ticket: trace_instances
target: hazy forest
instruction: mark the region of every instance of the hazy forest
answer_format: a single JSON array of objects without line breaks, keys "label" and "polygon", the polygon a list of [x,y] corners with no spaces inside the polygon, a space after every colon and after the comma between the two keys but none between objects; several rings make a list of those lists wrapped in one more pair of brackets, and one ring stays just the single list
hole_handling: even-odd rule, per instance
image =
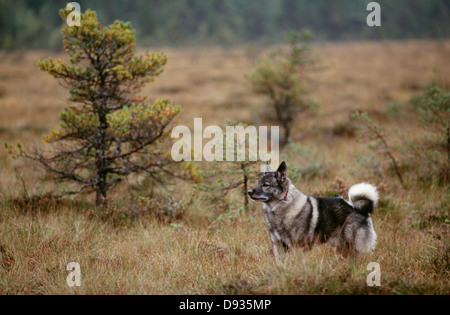
[{"label": "hazy forest", "polygon": [[[376,29],[367,28],[361,21],[365,21],[367,15],[366,6],[371,1],[361,0],[329,1],[291,0],[261,0],[257,1],[237,0],[218,1],[204,0],[173,0],[169,1],[157,0],[102,0],[96,1],[78,0],[82,9],[89,8],[97,12],[101,21],[106,25],[118,19],[132,22],[137,31],[138,45],[145,46],[154,44],[163,45],[204,45],[208,44],[235,45],[248,45],[254,43],[280,43],[283,39],[281,33],[292,30],[307,29],[314,33],[317,40],[401,39],[414,38],[446,38],[450,32],[448,21],[450,17],[450,3],[445,0],[378,0],[383,9],[383,27]],[[55,9],[64,5],[64,1],[54,0],[0,0],[0,49],[19,49],[38,48],[61,49],[60,27],[61,23],[60,17],[55,13]]]},{"label": "hazy forest", "polygon": [[[450,4],[448,0],[381,0],[381,27],[367,25],[367,1],[283,0],[142,0],[78,1],[81,8],[81,26],[68,26],[64,1],[0,0],[0,233],[0,295],[75,294],[315,295],[330,294],[449,295],[450,291]],[[261,204],[248,199],[247,190],[257,186],[262,164],[247,157],[241,162],[175,161],[171,155],[173,127],[186,126],[192,130],[195,118],[203,118],[203,126],[280,126],[280,161],[287,161],[289,177],[298,189],[311,196],[348,198],[348,190],[354,184],[366,182],[376,186],[381,196],[372,218],[378,238],[374,253],[353,260],[342,256],[332,246],[318,245],[308,251],[293,247],[282,263],[276,263]],[[381,283],[368,286],[368,264],[375,261],[381,267]],[[70,282],[70,263],[80,265],[80,283]]]}]

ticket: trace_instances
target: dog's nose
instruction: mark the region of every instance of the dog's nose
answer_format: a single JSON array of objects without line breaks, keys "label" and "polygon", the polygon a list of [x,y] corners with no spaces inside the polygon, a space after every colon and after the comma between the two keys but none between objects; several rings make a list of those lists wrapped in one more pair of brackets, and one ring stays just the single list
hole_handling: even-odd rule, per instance
[{"label": "dog's nose", "polygon": [[248,195],[252,195],[253,191],[254,190],[250,190],[246,193],[248,193]]}]

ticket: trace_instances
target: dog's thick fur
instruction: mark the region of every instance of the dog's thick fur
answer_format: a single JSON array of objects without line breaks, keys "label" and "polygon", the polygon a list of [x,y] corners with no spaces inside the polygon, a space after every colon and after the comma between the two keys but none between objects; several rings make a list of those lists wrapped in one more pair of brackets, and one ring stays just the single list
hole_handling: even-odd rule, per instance
[{"label": "dog's thick fur", "polygon": [[378,202],[378,192],[374,186],[367,184],[358,184],[349,189],[349,202],[342,198],[324,198],[308,196],[299,191],[286,175],[287,166],[284,161],[275,173],[268,169],[265,174],[259,181],[258,187],[247,192],[252,199],[263,203],[262,208],[268,227],[276,260],[280,260],[284,251],[295,245],[310,249],[315,243],[324,243],[337,247],[337,250],[345,256],[354,255],[354,258],[363,253],[371,253],[375,248],[377,236],[374,230],[370,216],[373,212]]}]

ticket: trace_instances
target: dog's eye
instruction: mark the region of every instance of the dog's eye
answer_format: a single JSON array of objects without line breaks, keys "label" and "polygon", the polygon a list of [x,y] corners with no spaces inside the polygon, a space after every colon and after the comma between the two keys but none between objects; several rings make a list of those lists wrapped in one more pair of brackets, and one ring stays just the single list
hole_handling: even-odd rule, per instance
[{"label": "dog's eye", "polygon": [[271,186],[267,183],[264,183],[263,186],[264,187],[268,187]]}]

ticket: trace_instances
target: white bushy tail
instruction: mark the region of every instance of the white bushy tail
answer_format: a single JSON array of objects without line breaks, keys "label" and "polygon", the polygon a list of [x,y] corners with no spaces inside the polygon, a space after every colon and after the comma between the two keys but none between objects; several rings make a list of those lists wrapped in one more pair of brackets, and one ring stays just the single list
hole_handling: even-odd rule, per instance
[{"label": "white bushy tail", "polygon": [[350,188],[349,193],[350,204],[361,213],[366,214],[373,213],[377,205],[379,199],[379,195],[376,187],[372,185],[366,183],[362,183],[353,186]]}]

